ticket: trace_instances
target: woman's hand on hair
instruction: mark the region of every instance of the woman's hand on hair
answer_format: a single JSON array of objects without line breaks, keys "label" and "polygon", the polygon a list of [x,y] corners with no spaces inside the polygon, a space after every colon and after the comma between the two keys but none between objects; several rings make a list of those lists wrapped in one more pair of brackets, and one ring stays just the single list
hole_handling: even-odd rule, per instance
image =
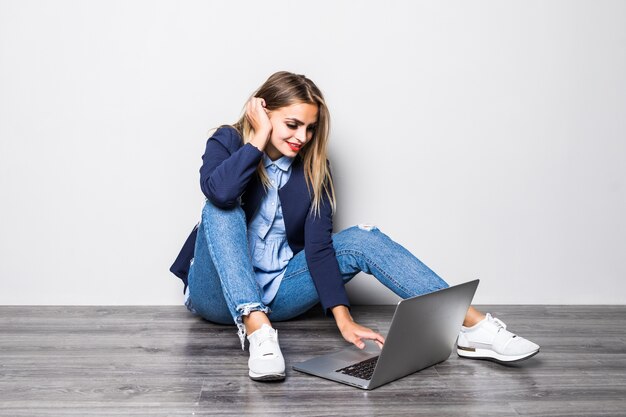
[{"label": "woman's hand on hair", "polygon": [[269,138],[272,131],[272,125],[268,115],[268,111],[265,107],[265,100],[258,97],[253,97],[246,103],[246,117],[250,123],[254,131],[256,136],[257,134],[261,136],[267,141]]}]

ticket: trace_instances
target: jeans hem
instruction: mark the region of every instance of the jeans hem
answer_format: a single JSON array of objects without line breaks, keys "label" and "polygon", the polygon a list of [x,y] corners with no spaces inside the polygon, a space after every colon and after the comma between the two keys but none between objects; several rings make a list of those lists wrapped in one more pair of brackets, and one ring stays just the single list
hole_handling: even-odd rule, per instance
[{"label": "jeans hem", "polygon": [[260,303],[254,302],[256,303],[248,303],[239,305],[236,309],[238,313],[235,317],[235,324],[237,325],[238,331],[237,333],[239,337],[241,342],[242,350],[245,350],[245,339],[247,334],[245,326],[243,322],[243,316],[248,316],[253,311],[262,311],[266,314],[268,314],[272,311],[268,307]]}]

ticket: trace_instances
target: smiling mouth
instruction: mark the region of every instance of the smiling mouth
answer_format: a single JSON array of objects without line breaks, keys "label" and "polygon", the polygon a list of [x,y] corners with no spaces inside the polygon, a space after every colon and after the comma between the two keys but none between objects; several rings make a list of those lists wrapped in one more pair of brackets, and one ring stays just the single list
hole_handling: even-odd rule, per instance
[{"label": "smiling mouth", "polygon": [[297,151],[301,149],[302,145],[292,144],[294,143],[287,142],[287,143],[292,150]]}]

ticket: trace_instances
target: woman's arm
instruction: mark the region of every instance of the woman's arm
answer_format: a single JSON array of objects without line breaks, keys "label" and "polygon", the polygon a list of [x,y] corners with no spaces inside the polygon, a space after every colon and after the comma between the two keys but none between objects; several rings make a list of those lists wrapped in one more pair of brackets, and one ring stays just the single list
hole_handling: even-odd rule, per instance
[{"label": "woman's arm", "polygon": [[362,349],[366,346],[361,339],[375,340],[381,348],[385,338],[371,330],[354,322],[349,311],[349,303],[334,249],[332,239],[333,215],[328,196],[324,195],[320,207],[320,216],[315,216],[310,212],[305,224],[305,254],[310,273],[312,277],[323,308],[325,312],[332,311],[337,325],[345,340]]},{"label": "woman's arm", "polygon": [[202,165],[200,169],[200,185],[203,193],[212,203],[221,208],[231,208],[235,206],[239,197],[243,193],[263,154],[260,150],[251,144],[241,145],[242,141],[237,131],[231,127],[222,127],[217,130],[207,142]]},{"label": "woman's arm", "polygon": [[331,308],[339,305],[350,306],[337,260],[332,240],[333,220],[332,210],[328,196],[324,193],[320,206],[319,217],[310,210],[305,222],[305,255],[308,267],[322,305],[323,310],[327,314]]},{"label": "woman's arm", "polygon": [[254,133],[249,143],[242,146],[243,141],[237,130],[231,127],[223,127],[217,130],[207,143],[200,172],[201,176],[200,181],[201,188],[206,197],[217,206],[223,208],[232,208],[237,204],[237,200],[243,193],[263,154],[264,149],[270,137],[272,126],[267,113],[264,100],[253,96],[246,105],[246,117],[252,126]]}]

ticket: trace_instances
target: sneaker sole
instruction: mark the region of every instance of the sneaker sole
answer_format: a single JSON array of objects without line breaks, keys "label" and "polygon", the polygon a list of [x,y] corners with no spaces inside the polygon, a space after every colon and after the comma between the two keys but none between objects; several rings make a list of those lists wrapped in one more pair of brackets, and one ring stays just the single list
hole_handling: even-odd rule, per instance
[{"label": "sneaker sole", "polygon": [[491,350],[470,348],[459,346],[457,344],[457,355],[460,357],[475,359],[479,359],[490,360],[501,363],[509,363],[516,362],[528,359],[534,356],[539,353],[540,349],[526,354],[513,356],[507,356],[501,355]]},{"label": "sneaker sole", "polygon": [[251,371],[249,371],[249,378],[255,381],[280,381],[285,379],[285,373],[267,374],[258,374]]}]

